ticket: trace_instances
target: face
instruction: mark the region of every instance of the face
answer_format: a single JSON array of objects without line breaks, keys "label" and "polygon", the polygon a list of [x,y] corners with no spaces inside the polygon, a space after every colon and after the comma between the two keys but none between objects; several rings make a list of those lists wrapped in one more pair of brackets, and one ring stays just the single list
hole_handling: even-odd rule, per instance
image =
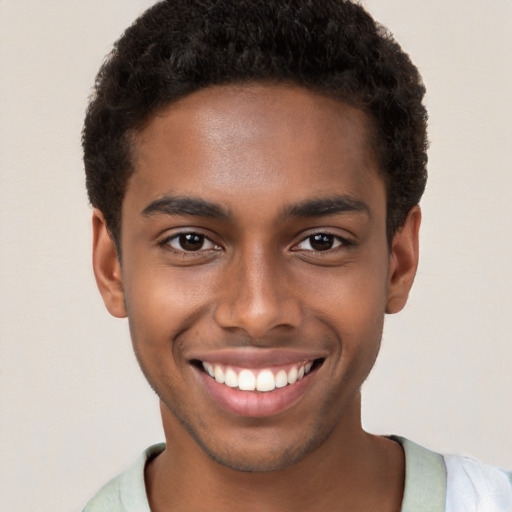
[{"label": "face", "polygon": [[[362,111],[302,89],[284,86],[253,85],[216,87],[197,92],[163,110],[135,138],[134,173],[129,181],[122,209],[122,266],[110,268],[111,292],[103,294],[110,311],[117,316],[128,315],[134,348],[142,369],[163,403],[164,422],[182,430],[213,459],[238,470],[273,470],[287,467],[314,452],[332,436],[350,432],[358,418],[358,392],[374,363],[379,349],[384,313],[396,291],[394,276],[399,265],[386,240],[386,190],[368,144],[368,121]],[[102,267],[102,221],[97,217],[96,267]]]}]

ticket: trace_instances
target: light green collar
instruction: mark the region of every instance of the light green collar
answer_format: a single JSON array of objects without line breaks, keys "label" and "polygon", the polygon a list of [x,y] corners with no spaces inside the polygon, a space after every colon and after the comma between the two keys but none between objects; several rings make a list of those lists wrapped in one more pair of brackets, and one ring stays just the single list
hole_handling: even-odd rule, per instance
[{"label": "light green collar", "polygon": [[406,462],[405,486],[401,512],[445,512],[447,477],[446,469],[442,455],[433,452],[399,436],[390,436],[391,439],[401,444],[404,450]]}]

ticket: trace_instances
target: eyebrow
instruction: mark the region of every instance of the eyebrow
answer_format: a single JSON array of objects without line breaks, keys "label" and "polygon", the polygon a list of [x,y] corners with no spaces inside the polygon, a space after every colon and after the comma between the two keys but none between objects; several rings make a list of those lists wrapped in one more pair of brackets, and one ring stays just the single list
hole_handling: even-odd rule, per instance
[{"label": "eyebrow", "polygon": [[[232,218],[232,213],[215,203],[200,198],[173,196],[165,196],[153,201],[140,213],[147,218],[156,215],[186,215],[226,220]],[[347,196],[336,196],[322,198],[308,199],[286,207],[282,210],[281,217],[284,219],[300,217],[317,217],[326,216],[349,212],[365,212],[370,216],[371,212],[366,203]]]},{"label": "eyebrow", "polygon": [[141,213],[144,216],[149,217],[160,214],[169,215],[187,215],[212,218],[225,220],[232,216],[229,211],[214,203],[200,198],[173,196],[165,196],[151,202]]},{"label": "eyebrow", "polygon": [[371,211],[367,204],[362,201],[343,195],[337,195],[328,197],[305,200],[285,208],[282,213],[282,218],[305,217],[317,217],[333,215],[341,213],[354,212],[363,212],[371,217]]}]

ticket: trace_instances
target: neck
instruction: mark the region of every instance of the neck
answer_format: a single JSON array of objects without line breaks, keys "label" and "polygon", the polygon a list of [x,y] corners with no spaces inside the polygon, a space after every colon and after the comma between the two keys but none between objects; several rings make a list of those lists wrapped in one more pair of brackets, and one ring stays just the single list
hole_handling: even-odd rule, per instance
[{"label": "neck", "polygon": [[404,470],[403,453],[399,445],[386,439],[370,435],[362,430],[360,418],[360,395],[358,395],[325,441],[299,462],[281,470],[264,472],[242,472],[224,466],[213,460],[206,454],[166,407],[162,405],[162,415],[167,445],[166,450],[146,467],[146,484],[152,512],[164,512],[168,510],[222,512],[238,511],[242,507],[247,512],[265,511],[269,512],[278,511],[335,509],[348,511],[367,510],[375,504],[378,510],[399,510],[403,492]]}]

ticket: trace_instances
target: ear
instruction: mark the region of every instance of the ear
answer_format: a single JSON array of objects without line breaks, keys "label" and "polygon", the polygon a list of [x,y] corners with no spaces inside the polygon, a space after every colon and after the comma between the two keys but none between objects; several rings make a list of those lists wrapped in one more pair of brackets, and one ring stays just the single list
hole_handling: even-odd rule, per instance
[{"label": "ear", "polygon": [[417,268],[419,256],[419,231],[421,220],[421,211],[419,206],[414,206],[410,211],[403,226],[397,232],[393,238],[389,263],[386,313],[396,313],[403,309],[407,301],[409,293],[413,283]]},{"label": "ear", "polygon": [[117,254],[115,244],[107,228],[103,214],[97,209],[93,209],[92,225],[93,229],[93,268],[97,285],[107,309],[113,317],[122,318],[127,316],[125,307],[121,268]]}]

